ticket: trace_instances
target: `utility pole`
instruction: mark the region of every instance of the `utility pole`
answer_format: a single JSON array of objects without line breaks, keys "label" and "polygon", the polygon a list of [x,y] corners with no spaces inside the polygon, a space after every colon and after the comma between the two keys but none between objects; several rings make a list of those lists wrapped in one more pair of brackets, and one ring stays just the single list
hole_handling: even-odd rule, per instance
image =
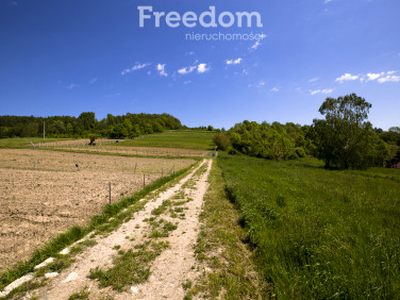
[{"label": "utility pole", "polygon": [[45,141],[45,134],[46,126],[45,122],[43,122],[43,138]]}]

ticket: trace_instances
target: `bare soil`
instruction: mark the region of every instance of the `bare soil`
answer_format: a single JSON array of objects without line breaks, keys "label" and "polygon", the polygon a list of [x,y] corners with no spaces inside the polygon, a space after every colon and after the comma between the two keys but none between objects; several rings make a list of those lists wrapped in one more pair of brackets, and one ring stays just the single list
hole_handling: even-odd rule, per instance
[{"label": "bare soil", "polygon": [[44,144],[40,145],[39,149],[59,149],[64,150],[85,151],[107,153],[111,153],[131,155],[148,156],[180,157],[204,157],[210,154],[212,152],[205,150],[177,149],[166,148],[144,147],[139,147],[119,146],[114,143],[104,142],[105,143],[100,142],[93,146],[88,145],[86,139],[84,144],[79,141],[66,142],[62,142],[49,143],[48,145]]},{"label": "bare soil", "polygon": [[[77,145],[82,146],[87,145],[90,141],[90,139],[85,139],[66,140],[51,142],[47,142],[35,143],[34,146],[37,147],[61,147],[79,146]],[[116,144],[117,140],[113,139],[96,139],[95,141],[96,145]],[[124,140],[119,140],[120,142]],[[29,146],[31,145],[26,145]]]},{"label": "bare soil", "polygon": [[0,149],[0,156],[0,262],[0,272],[14,265],[17,260],[26,260],[34,250],[52,237],[75,225],[83,225],[94,215],[100,213],[102,207],[108,202],[109,182],[112,182],[112,202],[116,201],[143,188],[143,173],[146,183],[150,183],[161,176],[162,170],[165,176],[168,171],[181,169],[192,164],[194,160],[184,159],[179,160],[136,158],[34,150],[18,150]]},{"label": "bare soil", "polygon": [[[185,296],[184,283],[194,281],[199,274],[199,267],[194,255],[193,247],[196,242],[200,227],[199,218],[203,203],[203,198],[208,186],[208,178],[213,160],[204,160],[201,165],[171,188],[155,196],[145,205],[144,209],[134,214],[131,219],[111,234],[105,237],[99,236],[95,237],[97,244],[76,257],[76,261],[72,266],[50,281],[48,285],[35,291],[30,292],[27,297],[35,296],[41,299],[67,299],[74,293],[78,293],[86,288],[89,292],[89,299],[181,299]],[[179,218],[173,217],[170,210],[157,217],[173,222],[179,227],[168,236],[156,240],[169,243],[170,247],[166,249],[151,264],[151,275],[147,283],[128,286],[123,293],[118,293],[109,287],[100,289],[97,281],[93,280],[88,277],[90,269],[98,267],[105,269],[112,267],[113,257],[117,256],[116,244],[123,250],[133,249],[137,245],[151,238],[149,234],[152,229],[147,219],[154,216],[151,211],[163,204],[167,200],[171,201],[171,207],[183,207],[184,215]],[[202,166],[206,166],[202,173],[197,172]]]}]

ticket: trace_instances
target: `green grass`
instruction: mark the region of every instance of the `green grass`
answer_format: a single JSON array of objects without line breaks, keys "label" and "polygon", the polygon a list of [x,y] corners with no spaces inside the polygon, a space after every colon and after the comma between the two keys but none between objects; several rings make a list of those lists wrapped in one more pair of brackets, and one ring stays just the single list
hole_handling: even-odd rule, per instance
[{"label": "green grass", "polygon": [[253,245],[258,253],[256,257],[264,277],[273,287],[272,294],[282,299],[326,299],[330,298],[353,299],[391,299],[398,298],[400,294],[400,256],[399,252],[400,234],[400,197],[399,188],[400,170],[393,170],[375,168],[367,171],[330,171],[323,169],[323,164],[314,159],[284,162],[271,161],[241,156],[230,156],[222,155],[218,160],[223,172],[229,197],[237,206],[241,214],[239,222],[248,230],[248,242]]},{"label": "green grass", "polygon": [[191,299],[194,295],[196,298],[219,299],[264,299],[268,298],[268,286],[264,280],[262,280],[255,270],[255,266],[251,259],[252,255],[251,251],[242,241],[246,235],[245,230],[238,225],[239,216],[232,203],[227,199],[224,188],[224,184],[220,168],[214,163],[208,180],[210,184],[209,188],[204,198],[203,210],[200,217],[202,224],[201,228],[195,248],[196,258],[200,261],[202,265],[206,265],[212,271],[203,273],[193,284],[189,281],[181,284],[186,291],[186,295],[185,299]]},{"label": "green grass", "polygon": [[90,278],[99,280],[101,289],[103,287],[112,286],[114,290],[122,292],[127,285],[138,284],[147,280],[150,275],[150,263],[155,260],[155,258],[161,254],[162,250],[169,247],[169,244],[164,242],[158,243],[152,243],[148,242],[141,245],[137,245],[137,251],[130,250],[125,252],[121,252],[120,256],[114,259],[113,267],[105,271],[98,268],[90,270]]},{"label": "green grass", "polygon": [[8,138],[0,139],[0,148],[33,148],[31,147],[30,142],[34,143],[34,144],[46,142],[50,142],[63,141],[71,140],[71,138],[46,138],[44,141],[43,138],[33,137],[28,137],[24,138]]},{"label": "green grass", "polygon": [[89,299],[90,292],[88,287],[84,287],[80,292],[72,294],[69,298],[69,300],[87,299]]},{"label": "green grass", "polygon": [[144,147],[173,148],[182,149],[205,150],[210,150],[214,149],[212,138],[214,134],[213,132],[205,131],[181,130],[173,130],[169,131],[166,131],[162,133],[158,133],[144,136],[131,140],[126,141],[119,144],[121,146]]}]

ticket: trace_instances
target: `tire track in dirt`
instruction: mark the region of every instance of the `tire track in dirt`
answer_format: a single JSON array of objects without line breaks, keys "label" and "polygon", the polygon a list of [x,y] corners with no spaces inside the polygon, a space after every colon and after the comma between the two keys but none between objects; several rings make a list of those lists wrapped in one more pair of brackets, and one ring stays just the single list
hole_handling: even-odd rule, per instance
[{"label": "tire track in dirt", "polygon": [[[212,159],[205,160],[189,174],[172,187],[150,200],[141,211],[134,214],[132,219],[120,226],[117,230],[105,237],[99,236],[95,238],[97,245],[87,249],[76,257],[76,262],[69,268],[63,271],[60,275],[53,279],[44,287],[30,293],[26,297],[36,296],[40,299],[68,299],[72,294],[80,292],[86,287],[90,293],[88,298],[95,299],[109,297],[116,299],[182,299],[185,294],[182,284],[189,280],[193,281],[198,275],[196,268],[196,261],[193,247],[196,242],[200,227],[199,218],[203,202],[203,197],[207,190],[208,186],[207,180],[212,166]],[[170,210],[171,215],[165,214],[161,216],[165,221],[175,222],[178,228],[167,236],[156,240],[170,243],[170,247],[166,249],[152,262],[150,279],[143,284],[128,287],[124,293],[118,293],[110,287],[99,289],[97,281],[88,278],[91,269],[99,268],[106,270],[113,266],[113,258],[117,255],[116,244],[119,250],[126,250],[134,248],[134,246],[150,240],[149,235],[152,229],[147,220],[152,217],[152,211],[162,205],[168,200],[173,204],[184,203],[184,217],[177,219]]]}]

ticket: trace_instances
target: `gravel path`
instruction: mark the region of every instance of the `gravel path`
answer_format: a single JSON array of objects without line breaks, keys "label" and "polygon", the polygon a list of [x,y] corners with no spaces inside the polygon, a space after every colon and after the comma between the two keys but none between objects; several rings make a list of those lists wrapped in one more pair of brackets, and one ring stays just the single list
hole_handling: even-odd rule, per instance
[{"label": "gravel path", "polygon": [[[36,296],[40,299],[68,299],[72,294],[80,292],[86,287],[89,291],[89,299],[96,299],[107,298],[120,299],[183,299],[185,292],[182,284],[194,280],[198,275],[198,268],[194,253],[193,246],[196,242],[200,227],[199,218],[203,202],[203,197],[207,190],[208,186],[207,180],[212,166],[212,159],[204,160],[198,167],[172,187],[156,196],[145,205],[144,209],[134,214],[133,218],[120,226],[117,230],[105,237],[101,236],[96,236],[97,245],[87,249],[76,257],[76,262],[69,268],[65,270],[58,276],[54,278],[44,287],[30,293],[26,297]],[[89,271],[97,267],[106,270],[113,266],[113,258],[117,255],[116,244],[119,250],[127,250],[147,241],[168,242],[170,247],[166,249],[151,263],[151,274],[147,282],[129,286],[121,293],[116,292],[110,287],[99,289],[98,281],[88,278]],[[153,229],[148,219],[152,217],[161,222],[170,222],[177,225],[177,229],[171,232],[168,237],[152,239],[148,236]],[[155,217],[151,212],[169,200],[171,204],[164,213]],[[175,214],[173,208],[181,207],[179,215]]]}]

